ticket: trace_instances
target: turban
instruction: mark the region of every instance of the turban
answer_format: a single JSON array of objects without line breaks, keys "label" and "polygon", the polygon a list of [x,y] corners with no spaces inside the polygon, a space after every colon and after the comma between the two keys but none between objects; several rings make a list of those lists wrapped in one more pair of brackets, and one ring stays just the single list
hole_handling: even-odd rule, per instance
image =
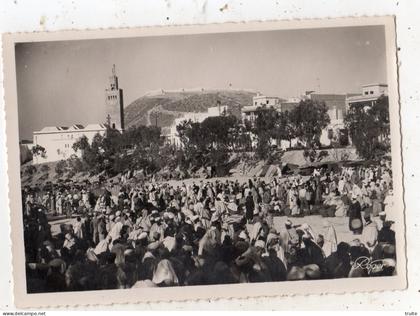
[{"label": "turban", "polygon": [[162,259],[157,266],[156,270],[154,272],[152,282],[157,285],[161,284],[168,285],[178,285],[179,281],[177,276],[170,261],[166,259]]},{"label": "turban", "polygon": [[320,269],[318,265],[314,264],[310,264],[303,267],[307,278],[310,279],[319,279],[321,275]]},{"label": "turban", "polygon": [[294,266],[290,269],[290,270],[287,276],[287,280],[291,281],[300,280],[304,280],[306,274],[304,269],[300,267]]},{"label": "turban", "polygon": [[264,248],[265,248],[265,242],[262,240],[257,240],[255,243],[255,247]]}]

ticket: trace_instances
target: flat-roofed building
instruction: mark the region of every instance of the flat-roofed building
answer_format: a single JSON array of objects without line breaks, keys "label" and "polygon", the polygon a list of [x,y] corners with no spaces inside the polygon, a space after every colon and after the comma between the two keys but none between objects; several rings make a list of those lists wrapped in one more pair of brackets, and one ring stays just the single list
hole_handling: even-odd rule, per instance
[{"label": "flat-roofed building", "polygon": [[34,146],[38,145],[43,147],[46,152],[44,156],[38,155],[34,155],[33,160],[34,164],[64,160],[70,158],[73,154],[81,158],[81,151],[73,151],[73,144],[83,136],[86,136],[90,144],[96,134],[104,135],[106,131],[106,126],[103,124],[90,124],[85,127],[79,124],[76,124],[69,127],[57,126],[51,126],[45,127],[41,130],[33,133],[33,140]]},{"label": "flat-roofed building", "polygon": [[388,95],[388,84],[375,83],[377,84],[371,84],[363,85],[361,91],[362,89],[362,94],[350,96],[346,98],[346,107],[348,110],[350,106],[359,104],[363,106],[372,105],[377,101],[379,97]]}]

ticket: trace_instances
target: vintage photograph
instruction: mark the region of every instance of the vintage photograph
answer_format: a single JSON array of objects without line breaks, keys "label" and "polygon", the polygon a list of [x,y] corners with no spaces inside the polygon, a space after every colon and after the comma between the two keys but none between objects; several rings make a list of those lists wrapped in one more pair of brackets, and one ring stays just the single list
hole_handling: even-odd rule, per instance
[{"label": "vintage photograph", "polygon": [[210,289],[216,285],[272,283],[283,283],[286,294],[288,284],[304,282],[315,285],[322,280],[341,281],[341,290],[346,291],[345,279],[352,279],[352,291],[362,284],[397,279],[405,264],[402,235],[404,227],[396,69],[388,64],[395,59],[395,43],[386,31],[394,27],[390,18],[370,23],[314,25],[310,27],[262,28],[166,34],[85,38],[43,37],[33,40],[16,40],[13,46],[17,120],[16,124],[20,173],[17,209],[20,223],[12,228],[22,237],[20,247],[24,269],[21,273],[27,294],[111,290],[204,286]]}]

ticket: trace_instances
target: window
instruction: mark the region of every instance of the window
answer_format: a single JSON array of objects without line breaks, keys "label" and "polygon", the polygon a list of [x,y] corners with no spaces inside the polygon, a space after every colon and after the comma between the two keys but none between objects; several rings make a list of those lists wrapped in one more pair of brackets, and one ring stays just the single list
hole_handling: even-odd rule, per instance
[{"label": "window", "polygon": [[266,104],[268,105],[269,104],[269,100],[266,100]]},{"label": "window", "polygon": [[367,95],[370,93],[367,91],[365,91],[364,94]]},{"label": "window", "polygon": [[57,149],[57,154],[60,155],[60,149]]},{"label": "window", "polygon": [[374,91],[370,91],[370,94],[374,94]]},{"label": "window", "polygon": [[255,101],[255,105],[257,105],[257,101]]}]

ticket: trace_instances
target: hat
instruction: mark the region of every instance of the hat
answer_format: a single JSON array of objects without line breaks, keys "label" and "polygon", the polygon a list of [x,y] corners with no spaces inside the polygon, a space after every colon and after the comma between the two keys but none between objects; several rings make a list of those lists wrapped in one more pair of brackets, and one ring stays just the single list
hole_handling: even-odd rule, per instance
[{"label": "hat", "polygon": [[217,213],[213,213],[212,217],[211,218],[211,222],[217,222],[219,219],[219,215]]},{"label": "hat", "polygon": [[291,220],[287,219],[285,222],[285,225],[292,226],[293,222],[292,224]]},{"label": "hat", "polygon": [[134,250],[130,248],[129,248],[124,251],[124,255],[127,256],[132,255],[134,252]]},{"label": "hat", "polygon": [[394,269],[396,265],[396,261],[393,259],[389,258],[385,258],[381,260],[383,265],[383,266],[388,267],[394,267]]},{"label": "hat", "polygon": [[360,239],[354,239],[354,240],[350,242],[350,246],[355,247],[359,247],[361,244]]},{"label": "hat", "polygon": [[395,246],[391,244],[385,244],[383,247],[383,251],[385,255],[390,256],[394,255],[395,253]]},{"label": "hat", "polygon": [[139,240],[146,239],[147,239],[148,235],[147,232],[142,232],[138,237],[137,239]]},{"label": "hat", "polygon": [[259,213],[258,209],[256,207],[253,211],[253,215],[258,215]]},{"label": "hat", "polygon": [[306,232],[302,235],[302,239],[311,239],[311,235]]},{"label": "hat", "polygon": [[51,246],[49,247],[54,247],[53,243],[49,240],[47,240],[43,242],[43,245],[46,247]]},{"label": "hat", "polygon": [[148,250],[153,250],[157,249],[160,245],[160,241],[157,241],[150,243],[147,247]]},{"label": "hat", "polygon": [[115,216],[116,215],[111,214],[109,217],[109,220],[112,220],[110,221],[114,220]]},{"label": "hat", "polygon": [[290,270],[287,276],[287,280],[291,281],[300,280],[304,280],[306,275],[306,273],[304,269],[300,267],[296,266],[293,266]]},{"label": "hat", "polygon": [[257,240],[255,243],[255,247],[258,247],[263,249],[264,247],[265,249],[265,242],[262,240]]},{"label": "hat", "polygon": [[394,221],[386,220],[385,222],[384,220],[383,226],[386,227],[391,227],[393,223],[394,225],[395,222]]},{"label": "hat", "polygon": [[319,279],[321,275],[320,269],[318,265],[314,264],[310,264],[303,267],[306,277],[309,279]]},{"label": "hat", "polygon": [[57,258],[52,260],[47,264],[51,267],[56,268],[60,268],[62,274],[63,273],[64,273],[66,268],[66,264],[64,260]]},{"label": "hat", "polygon": [[88,249],[86,253],[86,256],[89,261],[96,262],[98,261],[98,258],[94,251],[94,249]]},{"label": "hat", "polygon": [[245,231],[241,231],[239,235],[237,236],[240,238],[246,240],[248,237]]},{"label": "hat", "polygon": [[304,230],[308,230],[309,229],[309,225],[307,223],[303,223],[301,226],[302,229]]},{"label": "hat", "polygon": [[378,215],[381,216],[386,216],[386,212],[385,211],[381,211],[381,213],[380,211]]},{"label": "hat", "polygon": [[117,217],[121,216],[121,211],[117,211],[115,214],[116,218]]},{"label": "hat", "polygon": [[234,203],[232,202],[228,204],[227,208],[233,212],[237,212],[238,208],[238,206]]}]

